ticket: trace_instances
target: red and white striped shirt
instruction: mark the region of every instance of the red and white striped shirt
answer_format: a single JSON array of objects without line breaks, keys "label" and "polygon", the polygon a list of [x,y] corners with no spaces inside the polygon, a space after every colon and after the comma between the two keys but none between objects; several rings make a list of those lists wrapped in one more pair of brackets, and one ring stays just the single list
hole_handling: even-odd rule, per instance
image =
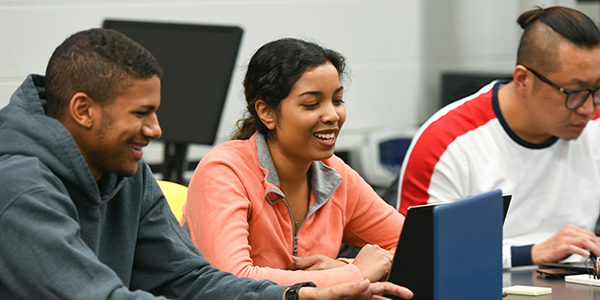
[{"label": "red and white striped shirt", "polygon": [[600,212],[600,123],[598,119],[600,112],[596,113],[583,132],[577,139],[569,140],[554,138],[542,144],[533,144],[520,139],[507,125],[499,109],[497,91],[502,82],[496,81],[489,84],[473,95],[452,103],[435,113],[418,131],[414,137],[401,170],[399,211],[404,214],[409,206],[432,203],[447,202],[499,188],[505,193],[514,195],[504,226],[503,267],[511,267],[510,247],[540,243],[546,240],[566,225],[571,224],[593,232]]}]

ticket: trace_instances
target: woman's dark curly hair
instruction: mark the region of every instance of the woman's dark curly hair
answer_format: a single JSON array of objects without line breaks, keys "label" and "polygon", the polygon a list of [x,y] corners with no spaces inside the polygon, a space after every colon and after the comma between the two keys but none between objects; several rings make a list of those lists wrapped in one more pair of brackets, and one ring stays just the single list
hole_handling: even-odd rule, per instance
[{"label": "woman's dark curly hair", "polygon": [[247,105],[246,117],[238,121],[238,130],[233,134],[233,139],[248,139],[257,131],[267,135],[269,130],[260,120],[254,107],[257,100],[263,100],[269,108],[276,110],[281,101],[288,96],[293,86],[306,71],[329,62],[335,67],[341,79],[345,73],[345,58],[336,51],[324,48],[314,43],[292,38],[285,38],[267,43],[257,50],[249,62],[243,84]]}]

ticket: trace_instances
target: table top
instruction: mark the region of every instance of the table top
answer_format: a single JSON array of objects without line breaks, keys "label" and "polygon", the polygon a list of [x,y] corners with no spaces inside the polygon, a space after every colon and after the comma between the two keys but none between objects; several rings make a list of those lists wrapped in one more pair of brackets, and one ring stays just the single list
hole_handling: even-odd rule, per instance
[{"label": "table top", "polygon": [[552,293],[547,295],[533,296],[509,295],[502,299],[509,300],[546,300],[550,299],[555,300],[588,300],[600,299],[600,287],[573,283],[566,283],[563,278],[540,278],[536,272],[537,266],[532,267],[518,267],[503,271],[503,287],[518,285],[536,286],[543,287],[548,287],[552,288]]}]

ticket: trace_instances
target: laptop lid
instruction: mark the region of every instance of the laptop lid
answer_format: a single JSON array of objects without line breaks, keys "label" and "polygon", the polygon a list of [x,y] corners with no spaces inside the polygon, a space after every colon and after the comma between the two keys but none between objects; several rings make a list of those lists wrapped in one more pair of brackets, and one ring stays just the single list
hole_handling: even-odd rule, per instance
[{"label": "laptop lid", "polygon": [[512,195],[508,194],[502,196],[503,202],[503,225],[506,218],[510,205],[512,197]]},{"label": "laptop lid", "polygon": [[497,299],[502,291],[502,225],[505,214],[505,202],[499,189],[449,203],[419,206],[409,208],[397,247],[388,280],[411,289],[415,295],[413,299]]}]

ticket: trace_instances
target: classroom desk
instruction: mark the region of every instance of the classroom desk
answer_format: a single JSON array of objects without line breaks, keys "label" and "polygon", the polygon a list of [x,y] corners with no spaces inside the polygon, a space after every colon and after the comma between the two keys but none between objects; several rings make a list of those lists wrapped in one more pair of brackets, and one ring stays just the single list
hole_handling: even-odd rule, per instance
[{"label": "classroom desk", "polygon": [[514,285],[524,285],[546,287],[552,287],[552,293],[547,295],[537,296],[531,296],[509,295],[502,299],[509,300],[589,300],[600,299],[600,287],[571,283],[567,283],[562,279],[546,279],[539,277],[536,271],[537,267],[518,267],[503,272],[503,287],[506,287]]}]

